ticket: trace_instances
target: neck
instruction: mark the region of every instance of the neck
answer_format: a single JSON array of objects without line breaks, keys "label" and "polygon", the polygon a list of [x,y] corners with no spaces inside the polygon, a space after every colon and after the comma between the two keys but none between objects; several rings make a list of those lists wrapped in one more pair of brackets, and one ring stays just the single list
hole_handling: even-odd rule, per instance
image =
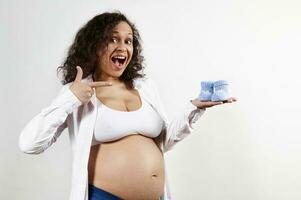
[{"label": "neck", "polygon": [[114,85],[116,86],[120,85],[124,85],[124,82],[120,81],[119,78],[114,77],[110,76],[105,76],[99,77],[99,76],[94,74],[92,77],[93,77],[93,81],[106,81],[110,82]]}]

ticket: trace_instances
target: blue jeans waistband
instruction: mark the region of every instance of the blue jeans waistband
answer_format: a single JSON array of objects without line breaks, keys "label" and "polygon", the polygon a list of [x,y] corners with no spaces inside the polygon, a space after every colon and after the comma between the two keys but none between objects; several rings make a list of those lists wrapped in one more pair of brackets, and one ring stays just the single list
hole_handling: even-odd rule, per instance
[{"label": "blue jeans waistband", "polygon": [[94,185],[89,184],[89,200],[122,200],[122,199],[113,194],[102,189],[94,186]]}]

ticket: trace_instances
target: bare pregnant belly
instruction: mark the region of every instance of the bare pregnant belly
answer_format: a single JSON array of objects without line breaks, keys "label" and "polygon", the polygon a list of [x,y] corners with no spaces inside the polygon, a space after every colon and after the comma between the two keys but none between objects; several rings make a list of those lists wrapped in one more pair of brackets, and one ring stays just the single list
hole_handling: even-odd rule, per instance
[{"label": "bare pregnant belly", "polygon": [[123,199],[130,200],[158,200],[162,193],[163,195],[165,178],[164,171],[164,162],[162,154],[160,150],[152,138],[149,138],[138,134],[136,134],[128,136],[116,141],[93,146],[91,147],[88,170],[89,170],[89,183],[113,194]]}]

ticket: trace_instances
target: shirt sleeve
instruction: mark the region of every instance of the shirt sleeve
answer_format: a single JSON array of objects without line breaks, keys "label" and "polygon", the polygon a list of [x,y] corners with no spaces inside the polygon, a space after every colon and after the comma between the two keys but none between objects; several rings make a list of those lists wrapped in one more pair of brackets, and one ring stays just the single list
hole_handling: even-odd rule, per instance
[{"label": "shirt sleeve", "polygon": [[153,80],[150,79],[149,81],[153,89],[157,105],[156,105],[161,111],[161,113],[165,119],[163,120],[165,121],[164,126],[162,130],[163,136],[163,151],[166,152],[172,149],[174,146],[176,144],[193,132],[194,128],[193,126],[196,122],[204,113],[206,109],[201,109],[197,107],[190,101],[187,102],[180,110],[176,111],[177,115],[170,120],[168,118],[166,114],[165,108],[163,104],[159,93],[158,88]]},{"label": "shirt sleeve", "polygon": [[59,93],[55,99],[51,103],[48,107],[43,108],[39,113],[28,122],[21,132],[19,139],[19,147],[22,152],[29,154],[38,154],[43,152],[54,143],[61,134],[63,130],[67,127],[67,119],[68,115],[72,113],[74,109],[78,107],[82,104],[80,100],[75,96],[69,88],[70,86],[70,82],[62,87]]}]

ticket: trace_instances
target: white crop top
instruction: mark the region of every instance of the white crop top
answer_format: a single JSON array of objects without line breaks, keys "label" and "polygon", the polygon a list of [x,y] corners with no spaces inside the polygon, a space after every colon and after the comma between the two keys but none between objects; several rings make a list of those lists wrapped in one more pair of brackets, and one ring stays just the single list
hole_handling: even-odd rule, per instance
[{"label": "white crop top", "polygon": [[[98,110],[94,130],[93,138],[92,142],[92,146],[100,143],[112,141],[117,140],[123,137],[133,134],[140,134],[149,137],[154,138],[158,136],[161,132],[163,124],[163,120],[147,101],[145,101],[141,96],[142,106],[137,110],[131,111],[129,112],[116,110],[108,107],[100,102],[97,98],[97,108]],[[102,106],[99,105],[102,104]]]}]

